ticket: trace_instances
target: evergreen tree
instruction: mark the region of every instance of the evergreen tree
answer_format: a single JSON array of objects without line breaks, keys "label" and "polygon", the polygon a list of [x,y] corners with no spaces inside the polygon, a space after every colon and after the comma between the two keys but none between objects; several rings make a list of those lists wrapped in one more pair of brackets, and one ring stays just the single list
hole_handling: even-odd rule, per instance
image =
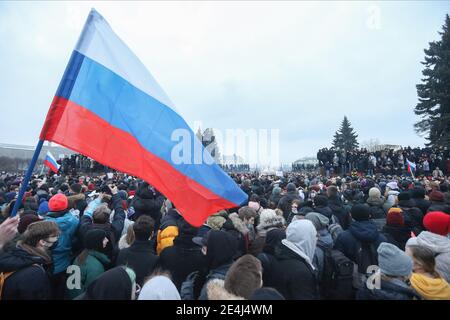
[{"label": "evergreen tree", "polygon": [[421,116],[421,120],[417,122],[414,126],[417,133],[425,134],[428,141],[427,146],[441,147],[450,146],[450,18],[447,13],[443,27],[443,31],[438,33],[441,35],[441,40],[435,41],[429,43],[429,49],[425,49],[425,61],[421,63],[426,67],[422,72],[424,77],[421,84],[417,84],[418,103],[415,108],[415,114]]},{"label": "evergreen tree", "polygon": [[346,116],[345,115],[340,128],[335,134],[333,141],[333,147],[342,150],[348,151],[356,149],[358,146],[357,138],[358,136],[355,132]]}]

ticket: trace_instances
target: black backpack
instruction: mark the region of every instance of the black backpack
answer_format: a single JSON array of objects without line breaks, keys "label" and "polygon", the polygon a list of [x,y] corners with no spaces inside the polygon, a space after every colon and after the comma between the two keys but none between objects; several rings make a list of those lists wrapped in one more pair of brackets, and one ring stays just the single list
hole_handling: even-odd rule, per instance
[{"label": "black backpack", "polygon": [[364,287],[367,279],[370,275],[368,272],[368,267],[372,265],[378,265],[378,256],[377,249],[374,243],[360,242],[359,245],[358,252],[356,256],[356,261],[354,273],[354,289],[360,289]]},{"label": "black backpack", "polygon": [[353,281],[354,263],[338,250],[327,248],[318,244],[318,247],[324,252],[324,259],[322,277],[319,281],[319,288],[322,299],[333,300],[338,300],[352,299],[353,295]]}]

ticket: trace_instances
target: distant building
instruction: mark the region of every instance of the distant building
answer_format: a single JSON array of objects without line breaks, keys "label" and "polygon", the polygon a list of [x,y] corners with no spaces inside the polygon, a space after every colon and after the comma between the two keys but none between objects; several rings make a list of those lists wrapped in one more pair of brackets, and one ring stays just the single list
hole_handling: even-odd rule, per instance
[{"label": "distant building", "polygon": [[[0,143],[0,171],[23,171],[27,169],[35,150],[35,146],[29,146],[19,145]],[[43,146],[42,150],[41,150],[35,170],[40,170],[42,164],[48,150],[51,152],[56,159],[57,159],[76,153],[64,147],[58,146]]]}]

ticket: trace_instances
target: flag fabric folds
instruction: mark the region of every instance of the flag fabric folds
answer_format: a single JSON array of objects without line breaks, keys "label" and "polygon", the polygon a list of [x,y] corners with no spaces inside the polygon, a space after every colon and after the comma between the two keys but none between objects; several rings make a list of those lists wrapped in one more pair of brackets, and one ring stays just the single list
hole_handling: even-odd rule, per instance
[{"label": "flag fabric folds", "polygon": [[53,155],[52,155],[50,151],[47,151],[47,153],[43,163],[47,166],[55,173],[57,173],[59,170],[60,166],[57,162]]},{"label": "flag fabric folds", "polygon": [[408,172],[413,173],[415,172],[416,168],[416,164],[412,162],[407,159],[406,158],[407,164]]},{"label": "flag fabric folds", "polygon": [[[162,89],[142,63],[118,36],[114,32],[106,21],[99,13],[92,9],[68,64],[49,110],[41,135],[41,139],[55,142],[88,156],[105,165],[145,180],[169,198],[188,222],[195,226],[200,226],[208,216],[222,209],[237,207],[247,200],[247,196],[239,187],[212,159],[208,152],[203,152],[204,148]],[[191,147],[187,150],[183,148],[183,162],[173,158],[174,150],[178,150],[180,142],[174,132],[190,133],[184,144]],[[204,161],[195,161],[196,153],[190,154],[190,150],[200,150]]]}]

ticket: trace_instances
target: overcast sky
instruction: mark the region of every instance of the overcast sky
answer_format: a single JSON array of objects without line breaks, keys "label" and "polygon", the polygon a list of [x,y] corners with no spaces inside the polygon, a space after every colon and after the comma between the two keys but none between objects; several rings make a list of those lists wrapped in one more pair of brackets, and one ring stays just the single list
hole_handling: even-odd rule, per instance
[{"label": "overcast sky", "polygon": [[304,156],[315,155],[318,148],[329,146],[333,135],[346,114],[362,140],[377,139],[382,143],[420,146],[425,141],[413,131],[413,124],[418,118],[412,113],[417,101],[415,85],[420,82],[424,50],[430,41],[440,39],[438,34],[450,9],[449,2],[317,2],[199,2],[113,2],[61,2],[0,2],[0,143],[36,144],[48,108],[91,7],[95,7],[143,62],[161,85],[189,124],[200,120],[204,126],[222,129],[235,128],[280,129],[280,161],[287,163]]}]

